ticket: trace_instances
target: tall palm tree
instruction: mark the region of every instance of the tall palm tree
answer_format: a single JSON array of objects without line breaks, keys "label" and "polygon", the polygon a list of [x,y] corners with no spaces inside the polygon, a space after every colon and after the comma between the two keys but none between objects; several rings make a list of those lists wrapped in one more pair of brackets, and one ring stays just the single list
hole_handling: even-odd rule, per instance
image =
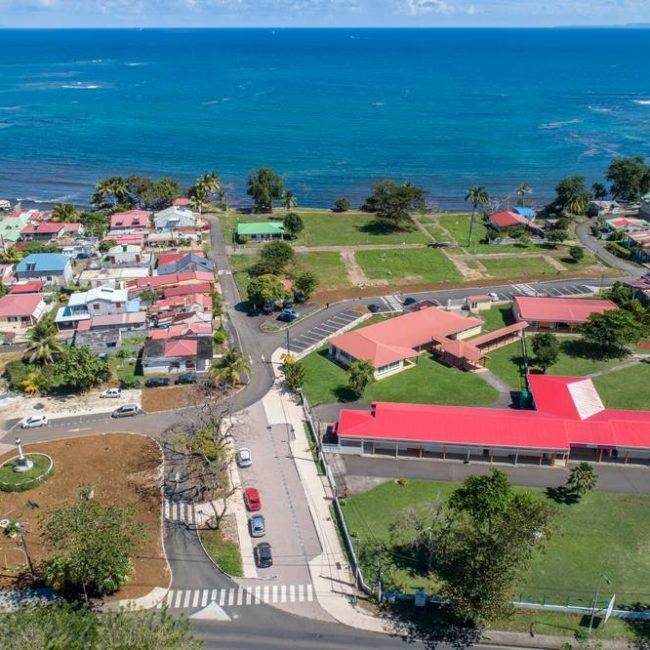
[{"label": "tall palm tree", "polygon": [[130,190],[128,180],[122,177],[117,176],[99,180],[97,184],[91,200],[94,205],[101,207],[107,204],[107,199],[109,199],[108,204],[113,206],[117,204],[129,201],[130,197]]},{"label": "tall palm tree", "polygon": [[248,359],[242,353],[235,349],[230,349],[221,359],[218,365],[211,368],[210,373],[213,378],[223,381],[233,387],[239,385],[243,374],[249,373],[251,369],[251,365]]},{"label": "tall palm tree", "polygon": [[73,222],[78,218],[78,211],[74,205],[69,203],[57,203],[52,210],[52,220],[55,222],[63,222],[61,223]]},{"label": "tall palm tree", "polygon": [[585,213],[587,205],[587,197],[583,194],[578,193],[570,196],[567,201],[565,207],[568,212],[575,215],[581,215]]},{"label": "tall palm tree", "polygon": [[48,364],[53,362],[57,356],[62,352],[63,348],[60,342],[55,338],[56,326],[50,316],[44,318],[28,331],[27,338],[28,342],[25,350],[24,357],[29,363],[33,363]]},{"label": "tall palm tree", "polygon": [[472,209],[468,239],[468,247],[471,246],[472,235],[474,223],[475,214],[479,206],[487,204],[489,201],[489,195],[486,189],[482,186],[473,186],[466,192],[465,200],[471,202],[472,206]]},{"label": "tall palm tree", "polygon": [[208,195],[217,195],[221,188],[221,183],[219,178],[217,174],[213,172],[209,172],[201,176],[197,181],[196,185],[202,185]]},{"label": "tall palm tree", "polygon": [[350,389],[358,398],[362,395],[367,385],[375,381],[374,368],[371,362],[367,360],[358,360],[349,365],[348,372],[349,377],[348,384]]},{"label": "tall palm tree", "polygon": [[210,204],[207,192],[203,185],[196,184],[188,190],[188,195],[192,207],[201,214],[206,207]]},{"label": "tall palm tree", "polygon": [[593,467],[588,462],[579,462],[571,471],[567,483],[569,490],[578,496],[582,496],[596,487],[598,479],[598,477]]},{"label": "tall palm tree", "polygon": [[0,262],[7,264],[14,264],[20,261],[24,257],[20,250],[12,246],[1,253],[0,254]]},{"label": "tall palm tree", "polygon": [[288,213],[292,208],[297,207],[298,203],[295,195],[292,191],[286,190],[282,197],[283,206]]},{"label": "tall palm tree", "polygon": [[525,195],[532,192],[532,188],[525,182],[521,182],[518,187],[517,192],[519,196],[519,206],[525,206]]}]

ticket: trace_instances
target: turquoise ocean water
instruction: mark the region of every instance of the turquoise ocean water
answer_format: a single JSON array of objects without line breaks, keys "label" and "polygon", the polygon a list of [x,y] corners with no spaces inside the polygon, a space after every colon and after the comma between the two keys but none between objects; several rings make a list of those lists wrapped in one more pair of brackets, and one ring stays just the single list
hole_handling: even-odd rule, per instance
[{"label": "turquoise ocean water", "polygon": [[372,180],[385,176],[411,180],[429,189],[431,202],[447,208],[461,204],[466,187],[484,183],[493,194],[510,194],[522,179],[533,186],[538,201],[549,195],[558,177],[582,172],[590,181],[597,180],[613,155],[650,154],[650,30],[178,30],[0,31],[0,197],[84,201],[97,177],[110,174],[175,175],[186,183],[205,170],[216,169],[243,203],[246,174],[256,166],[269,165],[280,171],[303,205],[325,205],[341,195],[360,201]]}]

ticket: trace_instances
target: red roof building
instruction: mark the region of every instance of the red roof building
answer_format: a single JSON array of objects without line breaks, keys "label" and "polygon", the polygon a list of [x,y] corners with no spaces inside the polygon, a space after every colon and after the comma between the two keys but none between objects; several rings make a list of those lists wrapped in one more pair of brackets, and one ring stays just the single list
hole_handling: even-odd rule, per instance
[{"label": "red roof building", "polygon": [[150,214],[148,211],[140,210],[130,210],[123,212],[118,212],[111,215],[110,220],[110,231],[116,231],[134,229],[147,229],[151,227],[150,218]]},{"label": "red roof building", "polygon": [[591,314],[601,314],[607,311],[618,309],[617,305],[609,300],[520,296],[515,296],[513,303],[513,313],[517,321],[527,321],[532,329],[541,330],[551,330],[569,331],[581,324],[586,322]]},{"label": "red roof building", "polygon": [[194,339],[179,339],[166,342],[164,346],[164,357],[173,357],[196,356],[198,348],[198,342]]},{"label": "red roof building", "polygon": [[163,290],[163,297],[166,299],[181,296],[201,293],[206,295],[206,297],[210,298],[210,293],[213,285],[209,282],[192,282],[187,284],[176,286],[169,286]]},{"label": "red roof building", "polygon": [[164,329],[160,328],[149,329],[147,334],[148,338],[155,340],[167,340],[176,338],[187,337],[212,336],[213,330],[211,323],[183,323],[174,325]]},{"label": "red roof building", "polygon": [[21,232],[21,236],[26,239],[51,239],[64,232],[64,224],[45,221],[34,224],[28,224]]},{"label": "red roof building", "polygon": [[533,223],[531,220],[513,211],[502,211],[489,216],[489,220],[494,226],[500,230],[521,226],[525,227],[536,232],[540,232],[541,228]]},{"label": "red roof building", "polygon": [[185,197],[179,197],[175,199],[174,200],[172,204],[172,205],[176,207],[187,207],[191,206],[191,201],[189,198]]},{"label": "red roof building", "polygon": [[38,293],[14,294],[10,293],[0,298],[0,323],[18,327],[24,327],[32,325],[36,323],[46,311],[46,306],[42,294]]},{"label": "red roof building", "polygon": [[150,288],[161,289],[178,285],[193,284],[210,284],[214,281],[214,277],[212,273],[201,271],[191,271],[160,276],[148,276],[144,278],[140,278],[129,284],[129,292],[138,292]]},{"label": "red roof building", "polygon": [[342,410],[334,430],[341,446],[368,453],[386,453],[387,448],[399,455],[400,450],[423,457],[518,461],[535,459],[539,464],[566,464],[572,452],[580,458],[599,461],[608,459],[626,462],[650,463],[650,411],[609,410],[604,406],[590,378],[565,376],[529,375],[529,384],[536,410],[519,410],[410,404],[374,403],[370,411]]},{"label": "red roof building", "polygon": [[29,281],[17,283],[11,286],[9,294],[25,294],[40,293],[45,284],[43,280],[31,280]]}]

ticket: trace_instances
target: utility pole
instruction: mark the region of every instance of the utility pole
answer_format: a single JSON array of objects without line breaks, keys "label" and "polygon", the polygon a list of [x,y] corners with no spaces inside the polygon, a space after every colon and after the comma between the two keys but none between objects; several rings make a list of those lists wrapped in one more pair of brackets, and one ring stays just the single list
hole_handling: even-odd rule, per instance
[{"label": "utility pole", "polygon": [[592,610],[589,623],[588,634],[591,635],[592,631],[593,625],[599,594],[601,584],[603,580],[609,585],[611,585],[611,582],[607,575],[603,574],[602,573],[597,584],[594,592],[594,596],[592,604]]}]

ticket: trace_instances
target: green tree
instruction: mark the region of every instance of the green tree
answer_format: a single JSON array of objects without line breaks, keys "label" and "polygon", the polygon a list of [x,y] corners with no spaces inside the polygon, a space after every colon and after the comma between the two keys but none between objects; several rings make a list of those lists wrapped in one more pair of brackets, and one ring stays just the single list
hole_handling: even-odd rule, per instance
[{"label": "green tree", "polygon": [[526,206],[525,198],[526,194],[532,193],[532,188],[525,182],[523,182],[518,185],[517,193],[519,197],[519,206]]},{"label": "green tree", "polygon": [[588,492],[596,488],[598,477],[592,465],[586,462],[580,462],[571,469],[567,482],[567,488],[570,492],[578,497],[582,497]]},{"label": "green tree", "polygon": [[390,179],[386,179],[373,184],[373,194],[367,198],[363,206],[364,210],[375,213],[377,217],[389,225],[392,229],[397,230],[403,229],[411,225],[411,211],[422,211],[426,208],[425,199],[426,192],[422,189],[409,182],[399,185]]},{"label": "green tree", "polygon": [[282,370],[287,384],[292,391],[295,392],[303,385],[305,377],[305,368],[303,364],[295,359],[292,355],[286,355],[286,356],[282,365]]},{"label": "green tree", "polygon": [[549,332],[541,332],[534,335],[532,339],[532,347],[535,358],[535,365],[544,372],[556,362],[559,355],[560,348],[557,336]]},{"label": "green tree", "polygon": [[650,166],[646,165],[644,156],[633,156],[635,157],[620,158],[614,159],[609,166],[606,175],[607,180],[611,182],[610,189],[611,195],[616,199],[621,199],[625,201],[637,201],[644,195],[650,191]]},{"label": "green tree", "polygon": [[625,345],[637,343],[643,335],[642,325],[637,321],[631,313],[625,310],[620,309],[606,311],[600,314],[596,313],[591,314],[586,322],[579,327],[584,338],[600,350],[603,356],[623,356],[627,353]]},{"label": "green tree", "polygon": [[471,246],[474,223],[476,212],[479,207],[486,205],[489,201],[489,196],[485,188],[481,186],[472,186],[467,192],[465,196],[465,201],[471,202],[472,208],[468,237],[468,247]]},{"label": "green tree", "polygon": [[581,261],[585,257],[584,249],[580,246],[571,246],[569,250],[569,254],[573,261],[577,263]]},{"label": "green tree", "polygon": [[247,286],[247,299],[254,307],[260,307],[265,303],[283,299],[285,296],[285,290],[282,281],[278,277],[271,274],[265,274],[252,279]]},{"label": "green tree", "polygon": [[2,297],[8,294],[10,290],[0,279],[0,297]]},{"label": "green tree", "polygon": [[275,171],[269,168],[261,168],[252,172],[249,176],[247,194],[253,199],[256,211],[261,212],[272,212],[273,202],[282,198],[284,187],[282,179]]},{"label": "green tree", "polygon": [[569,235],[568,231],[562,229],[554,228],[546,232],[546,239],[553,244],[556,245],[563,242],[568,239]]},{"label": "green tree", "polygon": [[588,202],[591,198],[590,193],[586,190],[584,177],[580,176],[572,176],[561,180],[556,186],[556,199],[555,203],[560,210],[564,210],[572,214],[581,215],[586,212]]},{"label": "green tree", "polygon": [[223,356],[216,365],[211,366],[210,371],[210,375],[214,378],[224,382],[233,387],[237,386],[241,383],[242,375],[250,373],[251,369],[251,365],[249,359],[236,349],[230,348]]},{"label": "green tree", "polygon": [[52,213],[52,221],[59,222],[76,222],[79,216],[79,213],[77,209],[73,204],[67,203],[58,203],[53,206]]},{"label": "green tree", "polygon": [[0,262],[6,264],[15,264],[21,260],[25,256],[20,250],[13,246],[4,251],[0,252]]},{"label": "green tree", "polygon": [[173,178],[166,177],[155,181],[151,181],[137,193],[138,203],[144,208],[150,210],[160,210],[171,206],[174,200],[179,197],[181,192],[179,182]]},{"label": "green tree", "polygon": [[450,608],[458,618],[480,624],[494,619],[510,609],[508,603],[511,599],[516,581],[526,569],[535,550],[549,535],[553,512],[552,508],[529,493],[513,491],[506,474],[493,468],[488,476],[470,476],[452,494],[449,501],[451,524],[440,539],[438,553],[439,562],[438,571],[443,580],[442,596],[448,600]]},{"label": "green tree", "polygon": [[110,369],[107,362],[103,361],[87,347],[66,347],[58,359],[47,367],[47,376],[53,389],[71,390],[76,392],[85,391],[100,385],[110,378]]},{"label": "green tree", "polygon": [[367,360],[358,360],[350,364],[348,368],[348,385],[352,393],[358,398],[362,396],[367,386],[375,381],[374,368],[371,362]]},{"label": "green tree", "polygon": [[86,234],[93,237],[100,238],[104,236],[109,229],[110,221],[110,217],[103,212],[96,211],[98,212],[84,212],[80,214],[79,221],[84,227]]},{"label": "green tree", "polygon": [[157,290],[153,288],[143,290],[144,291],[140,292],[139,297],[143,304],[148,304],[150,305],[157,301],[159,297],[159,294]]},{"label": "green tree", "polygon": [[216,173],[212,172],[203,175],[197,179],[193,186],[188,189],[188,196],[192,202],[193,207],[200,213],[213,202],[219,198],[222,189],[220,179]]},{"label": "green tree", "polygon": [[188,190],[188,196],[192,208],[202,214],[205,209],[210,205],[208,194],[204,187],[199,185],[195,185]]},{"label": "green tree", "polygon": [[121,203],[126,207],[131,205],[130,188],[128,180],[122,177],[116,176],[100,180],[96,186],[95,191],[90,201],[97,207],[114,207]]},{"label": "green tree", "polygon": [[595,200],[603,200],[607,199],[608,195],[608,191],[605,185],[599,182],[592,183],[592,193]]},{"label": "green tree", "polygon": [[47,315],[34,325],[26,334],[27,343],[23,357],[30,363],[35,363],[43,365],[53,363],[55,359],[61,355],[63,351],[63,345],[55,338],[56,330],[56,326],[52,317]]},{"label": "green tree", "polygon": [[146,537],[143,527],[135,521],[135,510],[133,506],[122,507],[117,505],[105,506],[95,500],[81,497],[76,503],[53,510],[43,524],[41,532],[45,545],[53,553],[43,566],[43,579],[51,587],[76,594],[83,594],[85,598],[113,593],[127,582],[133,567],[132,557]]},{"label": "green tree", "polygon": [[334,211],[341,213],[349,211],[351,207],[351,202],[346,198],[340,198],[335,201],[334,206]]},{"label": "green tree", "polygon": [[302,293],[304,297],[304,300],[308,300],[312,296],[318,285],[318,280],[315,274],[309,271],[298,274],[294,281],[294,291]]},{"label": "green tree", "polygon": [[292,212],[288,212],[283,220],[283,224],[285,232],[289,233],[292,238],[295,238],[304,228],[304,223],[302,218],[297,214]]},{"label": "green tree", "polygon": [[260,257],[265,269],[267,273],[278,274],[283,272],[287,265],[294,257],[294,251],[289,243],[282,241],[273,241],[265,244],[260,252]]},{"label": "green tree", "polygon": [[294,193],[289,190],[285,190],[282,196],[282,203],[284,208],[286,212],[289,212],[298,205],[297,199]]}]

